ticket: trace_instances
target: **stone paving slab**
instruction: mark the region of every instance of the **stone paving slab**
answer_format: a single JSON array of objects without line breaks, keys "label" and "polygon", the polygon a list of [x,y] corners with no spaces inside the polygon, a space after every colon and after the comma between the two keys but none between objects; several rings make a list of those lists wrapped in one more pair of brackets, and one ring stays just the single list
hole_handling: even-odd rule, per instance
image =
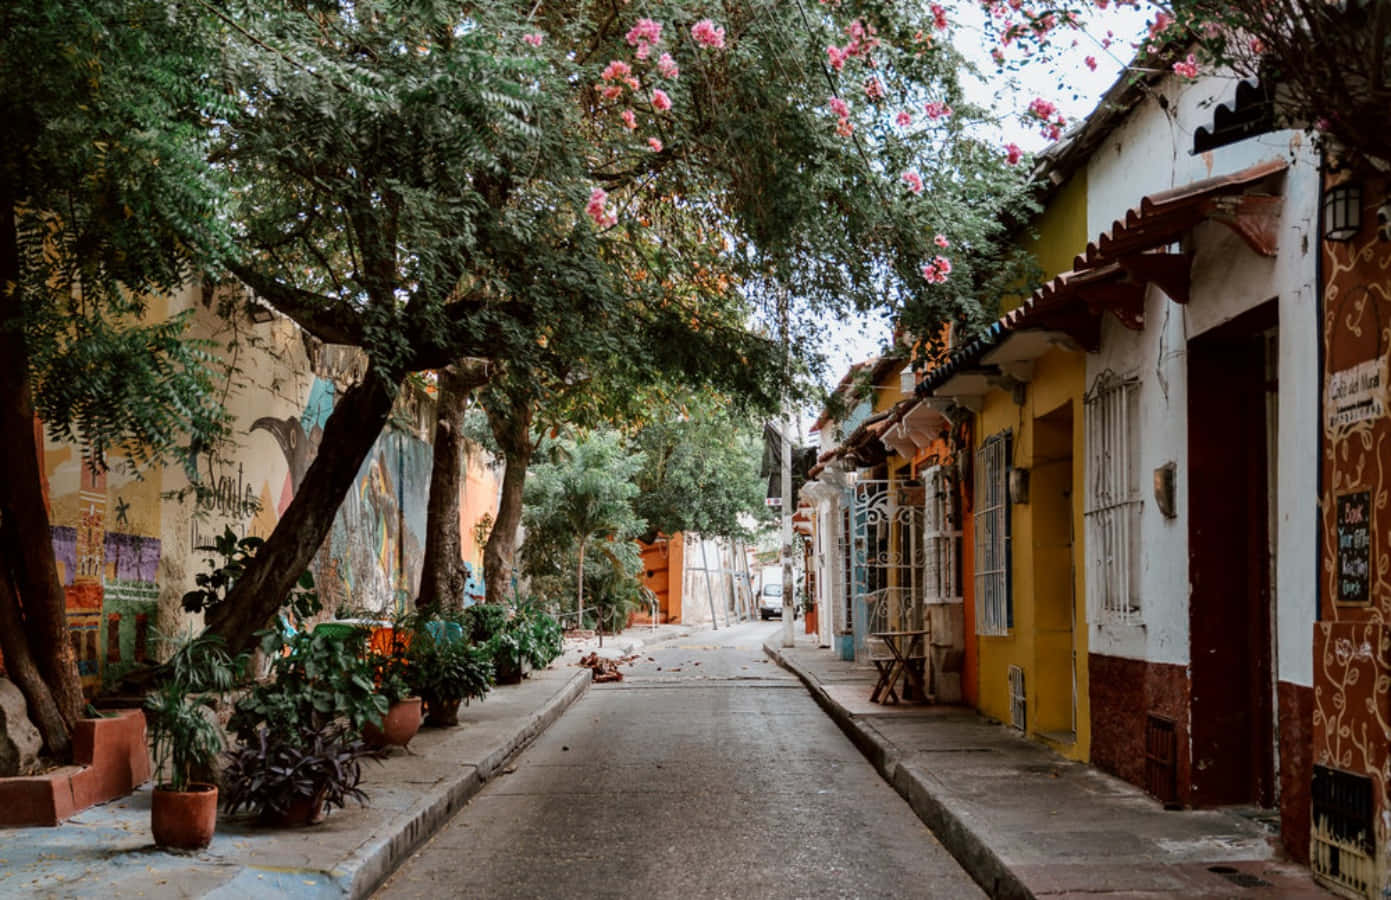
[{"label": "stone paving slab", "polygon": [[774,639],[765,644],[765,653],[798,676],[820,704],[976,880],[991,896],[1008,898],[1125,896],[1130,897],[1331,897],[1314,883],[1307,869],[1278,858],[1273,837],[1247,818],[1222,810],[1168,811],[1138,788],[1084,764],[1065,759],[1044,746],[962,707],[871,704],[867,701],[875,680],[873,671],[842,660],[806,641],[785,649]]}]

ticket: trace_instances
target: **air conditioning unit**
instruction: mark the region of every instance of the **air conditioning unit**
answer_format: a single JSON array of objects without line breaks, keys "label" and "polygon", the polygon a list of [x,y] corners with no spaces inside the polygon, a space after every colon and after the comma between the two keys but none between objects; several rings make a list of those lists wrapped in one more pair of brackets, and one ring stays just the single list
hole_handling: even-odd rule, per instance
[{"label": "air conditioning unit", "polygon": [[1010,695],[1010,726],[1023,732],[1026,728],[1026,717],[1027,703],[1026,699],[1024,670],[1020,666],[1012,665],[1008,667],[1008,683]]}]

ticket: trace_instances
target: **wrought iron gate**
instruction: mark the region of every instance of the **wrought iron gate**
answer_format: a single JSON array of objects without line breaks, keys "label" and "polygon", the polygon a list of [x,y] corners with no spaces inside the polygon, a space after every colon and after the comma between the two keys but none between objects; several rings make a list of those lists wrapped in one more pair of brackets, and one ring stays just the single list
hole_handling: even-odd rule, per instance
[{"label": "wrought iron gate", "polygon": [[924,492],[916,481],[860,480],[853,485],[850,513],[851,604],[856,658],[864,658],[872,633],[886,631],[918,629],[923,626],[922,555],[921,534]]}]

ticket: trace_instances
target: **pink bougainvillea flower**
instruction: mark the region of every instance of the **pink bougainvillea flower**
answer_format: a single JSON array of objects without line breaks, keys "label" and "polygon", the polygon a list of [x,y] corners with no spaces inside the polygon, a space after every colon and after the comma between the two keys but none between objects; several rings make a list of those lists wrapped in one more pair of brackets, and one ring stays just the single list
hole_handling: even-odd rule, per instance
[{"label": "pink bougainvillea flower", "polygon": [[624,109],[621,113],[621,118],[626,128],[630,130],[636,129],[637,125],[634,111],[631,109]]},{"label": "pink bougainvillea flower", "polygon": [[884,87],[881,81],[877,78],[870,78],[865,82],[864,91],[866,96],[871,102],[876,102],[882,99],[885,95]]},{"label": "pink bougainvillea flower", "polygon": [[923,191],[923,182],[920,175],[916,172],[912,171],[908,171],[903,173],[901,177],[911,192],[916,195]]},{"label": "pink bougainvillea flower", "polygon": [[631,76],[632,71],[631,67],[627,62],[620,60],[611,60],[601,73],[601,78],[606,81],[622,80]]},{"label": "pink bougainvillea flower", "polygon": [[950,246],[948,239],[940,233],[934,236],[934,243],[941,248],[946,248]]},{"label": "pink bougainvillea flower", "polygon": [[1022,150],[1016,143],[1008,143],[1005,148],[1007,161],[1009,165],[1017,165],[1023,156]]},{"label": "pink bougainvillea flower", "polygon": [[614,100],[621,96],[623,91],[622,87],[617,85],[602,86],[601,93],[602,97],[606,100]]},{"label": "pink bougainvillea flower", "polygon": [[1098,64],[1096,58],[1093,56],[1087,56],[1084,61],[1090,71],[1096,71]]},{"label": "pink bougainvillea flower", "polygon": [[898,113],[896,117],[896,123],[901,127],[906,127],[912,124],[913,118],[911,112],[904,110]]},{"label": "pink bougainvillea flower", "polygon": [[848,118],[850,114],[850,110],[845,101],[838,97],[831,97],[828,105],[832,112],[839,118]]},{"label": "pink bougainvillea flower", "polygon": [[1048,120],[1054,113],[1057,110],[1054,104],[1040,97],[1031,101],[1028,108],[1030,114],[1039,119]]},{"label": "pink bougainvillea flower", "polygon": [[657,62],[657,69],[661,76],[668,79],[676,79],[679,75],[679,68],[672,56],[668,53],[663,53],[659,58]]},{"label": "pink bougainvillea flower", "polygon": [[529,33],[522,36],[523,42],[535,47],[540,47],[542,44],[544,39],[544,35],[540,33]]},{"label": "pink bougainvillea flower", "polygon": [[626,33],[626,41],[631,46],[638,46],[642,44],[657,44],[661,41],[662,24],[649,18],[642,18]]},{"label": "pink bougainvillea flower", "polygon": [[707,18],[699,21],[692,26],[690,32],[693,39],[701,45],[715,49],[723,49],[725,45],[725,29],[714,24],[712,20]]},{"label": "pink bougainvillea flower", "polygon": [[843,137],[850,137],[854,131],[854,126],[847,117],[840,117],[837,122],[837,126],[836,130],[837,134]]},{"label": "pink bougainvillea flower", "polygon": [[652,106],[659,112],[664,112],[672,108],[672,102],[668,94],[664,91],[660,89],[654,89],[652,93]]},{"label": "pink bougainvillea flower", "polygon": [[1173,65],[1173,71],[1184,78],[1192,79],[1196,79],[1199,73],[1199,69],[1194,54],[1189,53],[1185,61],[1175,62]]},{"label": "pink bougainvillea flower", "polygon": [[661,140],[655,137],[649,137],[647,143],[653,152],[660,153],[663,149],[663,144]]},{"label": "pink bougainvillea flower", "polygon": [[586,212],[598,227],[608,227],[616,224],[616,217],[606,210],[607,193],[601,188],[595,187],[592,192],[586,207]]},{"label": "pink bougainvillea flower", "polygon": [[843,70],[845,62],[849,55],[847,51],[834,45],[830,45],[826,49],[829,63],[834,70],[839,71]]},{"label": "pink bougainvillea flower", "polygon": [[930,262],[924,265],[921,270],[924,279],[930,283],[943,284],[952,270],[952,265],[949,259],[939,255]]},{"label": "pink bougainvillea flower", "polygon": [[948,20],[945,8],[941,4],[934,3],[930,5],[930,10],[933,17],[934,28],[938,30],[946,30],[949,26]]},{"label": "pink bougainvillea flower", "polygon": [[941,101],[929,101],[924,106],[924,110],[930,119],[935,120],[945,118],[949,118],[953,112],[950,106]]}]

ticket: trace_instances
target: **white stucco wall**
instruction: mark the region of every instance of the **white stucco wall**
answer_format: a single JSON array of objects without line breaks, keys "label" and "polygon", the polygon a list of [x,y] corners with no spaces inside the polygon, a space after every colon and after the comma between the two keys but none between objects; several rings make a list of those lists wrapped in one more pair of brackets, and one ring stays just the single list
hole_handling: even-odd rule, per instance
[{"label": "white stucco wall", "polygon": [[[1152,285],[1145,303],[1145,329],[1131,332],[1110,315],[1104,316],[1101,351],[1087,357],[1087,386],[1106,370],[1139,376],[1139,474],[1142,498],[1139,579],[1142,626],[1091,625],[1091,652],[1181,665],[1189,661],[1187,474],[1187,341],[1272,297],[1279,300],[1276,570],[1277,673],[1280,680],[1312,685],[1310,630],[1316,611],[1315,507],[1317,494],[1318,326],[1315,289],[1317,241],[1318,159],[1302,134],[1286,131],[1254,138],[1198,156],[1189,155],[1195,128],[1212,120],[1212,102],[1230,102],[1234,81],[1210,77],[1191,83],[1169,78],[1104,142],[1088,164],[1087,230],[1093,241],[1146,195],[1278,158],[1288,160],[1277,257],[1261,258],[1223,225],[1207,221],[1192,232],[1190,240],[1195,253],[1189,305],[1175,304]],[[1171,460],[1178,466],[1177,516],[1166,520],[1155,506],[1150,479],[1153,470]]]}]

